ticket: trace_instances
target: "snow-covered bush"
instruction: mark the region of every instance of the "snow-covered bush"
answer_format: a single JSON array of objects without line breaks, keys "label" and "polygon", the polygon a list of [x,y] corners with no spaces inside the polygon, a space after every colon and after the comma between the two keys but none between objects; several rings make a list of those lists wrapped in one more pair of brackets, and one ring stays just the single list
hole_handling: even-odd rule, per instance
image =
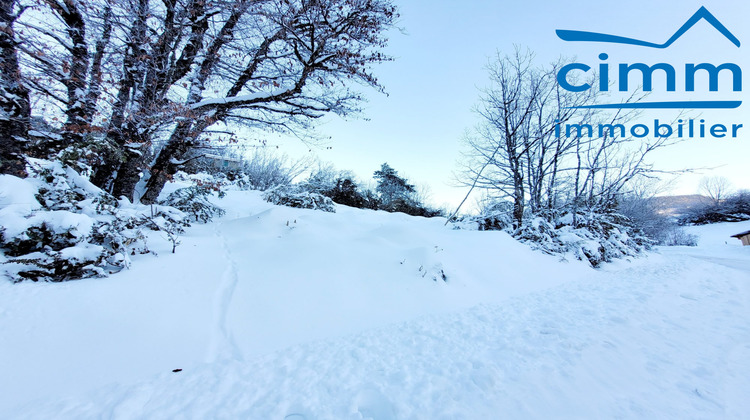
[{"label": "snow-covered bush", "polygon": [[697,237],[684,231],[683,227],[679,225],[677,221],[665,216],[663,216],[652,223],[644,225],[636,223],[647,237],[653,240],[657,245],[668,246],[693,246],[697,245]]},{"label": "snow-covered bush", "polygon": [[531,247],[551,255],[558,255],[588,261],[594,268],[618,258],[636,256],[656,243],[644,235],[626,218],[615,213],[603,214],[598,213],[580,214],[574,219],[570,213],[556,218],[556,223],[551,222],[552,217],[539,217],[528,218],[520,228],[513,229],[510,210],[499,207],[493,211],[477,216],[466,216],[453,221],[455,229],[502,230]]},{"label": "snow-covered bush", "polygon": [[464,216],[451,221],[462,226],[471,226],[481,231],[490,230],[508,230],[512,224],[512,204],[508,202],[498,201],[484,208],[479,215]]},{"label": "snow-covered bush", "polygon": [[442,215],[442,211],[438,210],[432,209],[411,198],[403,197],[399,197],[386,204],[384,203],[378,204],[377,209],[392,212],[404,213],[412,216],[433,217],[437,217]]},{"label": "snow-covered bush", "polygon": [[330,197],[327,193],[335,187],[339,178],[353,178],[353,176],[348,174],[344,174],[338,171],[330,164],[325,165],[319,164],[318,168],[310,174],[308,178],[300,183],[299,186],[305,190],[311,192],[326,195]]},{"label": "snow-covered bush", "polygon": [[296,186],[280,186],[267,191],[263,194],[263,198],[267,201],[273,204],[297,208],[320,210],[328,212],[335,212],[335,205],[331,199],[318,193],[312,193]]},{"label": "snow-covered bush", "polygon": [[741,191],[719,202],[714,202],[692,210],[681,219],[680,223],[684,225],[700,225],[723,222],[736,222],[750,220],[750,192],[746,191]]},{"label": "snow-covered bush", "polygon": [[380,201],[376,194],[371,190],[359,184],[352,173],[345,171],[337,171],[331,166],[322,166],[306,180],[298,185],[306,191],[323,195],[332,199],[334,203],[344,205],[351,207],[376,210],[380,209]]},{"label": "snow-covered bush", "polygon": [[338,178],[335,185],[329,189],[323,191],[320,193],[330,198],[336,203],[357,208],[366,208],[368,203],[367,198],[358,190],[359,186],[349,177],[344,178]]},{"label": "snow-covered bush", "polygon": [[556,230],[554,225],[542,218],[537,217],[519,228],[512,232],[513,236],[520,241],[531,245],[532,249],[538,249],[549,254],[565,254],[568,250]]},{"label": "snow-covered bush", "polygon": [[251,159],[245,162],[241,170],[242,174],[246,175],[249,188],[255,190],[265,191],[274,187],[282,185],[288,185],[293,182],[295,178],[305,171],[309,165],[309,161],[304,158],[296,160],[290,160],[288,156],[284,154],[278,154],[265,148],[257,150],[253,155]]},{"label": "snow-covered bush", "polygon": [[664,237],[660,242],[661,245],[670,246],[697,246],[698,242],[698,237],[695,235],[687,233],[684,229],[678,226],[674,226],[666,232],[665,231]]},{"label": "snow-covered bush", "polygon": [[644,235],[653,240],[657,245],[672,246],[695,246],[697,243],[697,237],[684,232],[675,218],[659,211],[656,202],[653,198],[645,198],[635,195],[630,197],[626,197],[618,202],[617,208],[617,212],[625,216],[630,220],[631,224],[637,227],[642,231]]},{"label": "snow-covered bush", "polygon": [[636,256],[652,246],[654,242],[646,237],[633,226],[626,217],[613,213],[591,213],[587,214],[579,214],[575,222],[571,214],[566,214],[559,218],[556,225],[543,218],[537,217],[514,232],[514,236],[523,242],[527,242],[533,247],[551,254],[558,254],[571,255],[576,259],[588,261],[595,268],[605,262],[611,262],[613,259]]},{"label": "snow-covered bush", "polygon": [[408,184],[404,178],[398,177],[396,172],[385,163],[382,171],[375,171],[375,177],[378,181],[379,193],[359,183],[351,172],[345,171],[337,171],[331,166],[321,166],[304,181],[297,186],[301,189],[310,193],[319,194],[330,198],[334,203],[362,209],[381,210],[389,212],[400,212],[414,216],[433,217],[442,216],[444,211],[431,208],[422,203],[413,185]]},{"label": "snow-covered bush", "polygon": [[86,215],[74,213],[66,210],[38,211],[32,217],[19,217],[18,213],[3,212],[2,217],[3,228],[0,232],[0,246],[8,258],[5,262],[5,270],[15,282],[23,279],[64,280],[73,277],[88,277],[102,274],[102,266],[105,262],[106,254],[101,246],[89,243],[85,240],[97,223],[94,219]]},{"label": "snow-covered bush", "polygon": [[210,184],[199,182],[196,185],[179,189],[170,194],[161,204],[173,207],[178,209],[189,215],[190,220],[197,222],[206,223],[217,217],[223,216],[226,212],[209,201],[208,197],[218,190],[218,196],[223,197],[224,193],[218,188],[217,184]]},{"label": "snow-covered bush", "polygon": [[0,186],[3,192],[0,201],[0,271],[12,280],[59,281],[88,277],[103,276],[130,266],[130,255],[148,252],[146,230],[157,230],[166,233],[175,245],[177,236],[187,224],[185,214],[172,207],[135,205],[125,200],[118,201],[94,186],[74,170],[59,163],[29,158],[28,178],[22,179],[7,175],[0,176]]}]

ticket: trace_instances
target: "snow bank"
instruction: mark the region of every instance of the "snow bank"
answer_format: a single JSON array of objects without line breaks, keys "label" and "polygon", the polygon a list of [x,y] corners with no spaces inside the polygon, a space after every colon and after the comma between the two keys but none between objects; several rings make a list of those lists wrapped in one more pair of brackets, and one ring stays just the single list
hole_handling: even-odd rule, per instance
[{"label": "snow bank", "polygon": [[[14,213],[23,215],[31,213],[34,210],[41,208],[41,204],[37,201],[36,196],[38,189],[33,183],[23,179],[14,176],[1,174],[0,177],[0,214]],[[7,226],[1,220],[0,225]]]},{"label": "snow bank", "polygon": [[[92,279],[53,285],[0,283],[0,390],[0,418],[113,418],[392,419],[561,418],[741,418],[748,409],[750,338],[749,268],[716,259],[711,245],[694,248],[675,247],[631,262],[621,260],[595,271],[579,260],[568,262],[530,249],[503,232],[455,230],[443,226],[444,219],[428,219],[338,206],[337,214],[271,205],[255,192],[229,191],[221,203],[228,214],[218,222],[194,227],[184,235],[179,252],[145,259],[104,281]],[[63,250],[71,256],[86,256],[86,248]],[[567,240],[586,239],[572,230]],[[732,257],[741,263],[750,259],[739,254]]]},{"label": "snow bank", "polygon": [[[744,320],[750,313],[745,274],[707,262],[696,263],[686,256],[652,257],[629,264],[619,264],[559,286],[453,312],[434,314],[341,336],[333,328],[328,339],[317,341],[301,340],[297,332],[276,328],[275,335],[288,335],[296,343],[276,351],[253,356],[245,352],[227,353],[207,363],[188,363],[176,349],[186,341],[184,325],[206,315],[206,306],[196,305],[198,313],[180,323],[175,316],[170,346],[166,337],[154,336],[157,342],[141,341],[162,363],[159,370],[134,383],[117,383],[76,393],[66,398],[47,398],[0,412],[11,418],[126,418],[383,419],[578,418],[742,418],[750,407],[745,396],[750,386],[750,328]],[[148,363],[143,351],[127,352],[139,343],[126,343],[116,361],[142,369],[141,363]],[[338,312],[322,303],[303,320],[309,328],[326,322],[329,312]],[[221,332],[237,339],[251,332],[258,325],[247,318]],[[144,331],[130,332],[131,338],[148,339],[156,329],[148,323]],[[102,376],[123,378],[119,366],[105,366]],[[147,319],[143,313],[124,318],[128,325]],[[75,294],[103,293],[103,288],[90,286]],[[434,298],[414,292],[414,305]],[[183,315],[185,305],[172,302],[169,309]],[[194,305],[199,291],[185,296]],[[288,296],[310,292],[286,289]],[[291,302],[275,301],[279,305],[293,310]],[[227,296],[220,285],[215,296]],[[204,332],[205,319],[195,327]],[[75,385],[88,376],[79,373]],[[92,371],[89,360],[82,372]],[[311,301],[321,296],[305,294]],[[369,314],[376,319],[383,311]]]}]

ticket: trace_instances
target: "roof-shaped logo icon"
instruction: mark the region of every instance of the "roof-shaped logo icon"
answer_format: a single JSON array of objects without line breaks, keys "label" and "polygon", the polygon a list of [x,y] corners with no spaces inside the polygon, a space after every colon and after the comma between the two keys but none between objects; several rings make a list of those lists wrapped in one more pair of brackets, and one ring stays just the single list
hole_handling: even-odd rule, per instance
[{"label": "roof-shaped logo icon", "polygon": [[704,7],[702,7],[690,18],[665,42],[661,44],[630,38],[614,35],[600,33],[570,30],[556,30],[558,37],[563,40],[568,41],[602,42],[632,45],[663,49],[668,47],[672,44],[697,23],[702,20],[706,21],[736,46],[740,47],[741,43],[725,26]]}]

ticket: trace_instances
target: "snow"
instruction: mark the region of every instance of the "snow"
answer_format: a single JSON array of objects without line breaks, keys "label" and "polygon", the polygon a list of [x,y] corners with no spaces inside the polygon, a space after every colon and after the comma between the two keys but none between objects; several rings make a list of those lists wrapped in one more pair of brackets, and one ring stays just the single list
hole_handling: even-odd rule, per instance
[{"label": "snow", "polygon": [[72,260],[77,262],[94,261],[102,255],[103,247],[93,244],[84,243],[65,248],[59,251],[61,259]]},{"label": "snow", "polygon": [[713,262],[717,264],[734,268],[744,271],[750,272],[750,247],[743,247],[740,240],[730,236],[735,234],[750,230],[750,221],[731,223],[727,222],[701,226],[694,226],[686,228],[686,232],[698,236],[698,247],[674,247],[674,249],[666,249],[662,252],[676,252],[688,255],[695,259]]},{"label": "snow", "polygon": [[[3,174],[0,177],[0,214],[8,214],[12,213],[19,214],[27,214],[34,210],[41,208],[41,205],[35,197],[38,191],[33,185],[17,177]],[[4,224],[0,223],[0,225],[6,226]]]},{"label": "snow", "polygon": [[69,232],[73,236],[80,238],[90,233],[95,221],[90,217],[82,214],[61,210],[59,211],[51,211],[43,215],[35,215],[28,219],[31,225],[44,223],[52,232],[59,233]]},{"label": "snow", "polygon": [[4,234],[7,238],[11,238],[19,236],[30,227],[45,225],[51,232],[59,234],[69,233],[77,238],[81,238],[91,232],[95,220],[86,215],[63,210],[40,213],[27,217],[20,217],[16,214],[6,214],[0,211],[0,225],[5,229]]},{"label": "snow", "polygon": [[750,221],[732,223],[726,222],[709,225],[695,226],[688,227],[688,232],[698,236],[699,240],[699,245],[705,247],[717,247],[724,248],[725,251],[730,250],[736,251],[742,249],[740,240],[731,237],[731,235],[741,233],[750,229]]},{"label": "snow", "polygon": [[57,140],[61,140],[62,136],[56,133],[48,132],[42,132],[35,130],[29,130],[28,134],[31,136],[38,137],[45,137]]},{"label": "snow", "polygon": [[750,250],[728,235],[750,229],[750,222],[688,228],[700,238],[698,247],[661,248],[655,253],[629,261],[621,260],[594,271],[581,261],[567,261],[532,250],[502,232],[453,230],[443,221],[338,206],[335,213],[272,206],[254,192],[231,191],[216,203],[228,211],[220,221],[190,228],[176,254],[162,252],[157,256],[133,256],[132,268],[106,278],[51,284],[0,282],[0,418],[110,419],[219,418],[278,419],[685,418],[747,418],[750,402]]},{"label": "snow", "polygon": [[249,94],[232,97],[212,98],[208,98],[195,103],[190,106],[191,109],[197,109],[208,106],[215,105],[257,102],[261,102],[289,92],[289,89],[278,89],[269,92],[263,91],[256,92]]},{"label": "snow", "polygon": [[[64,233],[69,231],[73,236],[80,237],[91,231],[94,220],[85,215],[62,210],[33,214],[42,207],[36,198],[38,189],[33,182],[8,175],[0,175],[0,225],[6,238],[16,237],[32,226],[46,225],[50,231],[57,233]],[[88,186],[88,181],[80,183]]]},{"label": "snow", "polygon": [[87,179],[79,174],[73,169],[70,167],[65,167],[64,169],[66,176],[66,178],[72,181],[75,187],[80,189],[90,194],[95,195],[100,194],[101,190],[93,184]]}]

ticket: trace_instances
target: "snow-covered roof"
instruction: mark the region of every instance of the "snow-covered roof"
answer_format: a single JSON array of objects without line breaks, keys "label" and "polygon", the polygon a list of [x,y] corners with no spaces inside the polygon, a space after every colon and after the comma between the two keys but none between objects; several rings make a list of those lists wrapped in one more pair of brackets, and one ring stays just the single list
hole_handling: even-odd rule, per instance
[{"label": "snow-covered roof", "polygon": [[738,238],[740,238],[747,235],[750,235],[750,230],[747,231],[733,235],[731,235],[731,237]]}]

